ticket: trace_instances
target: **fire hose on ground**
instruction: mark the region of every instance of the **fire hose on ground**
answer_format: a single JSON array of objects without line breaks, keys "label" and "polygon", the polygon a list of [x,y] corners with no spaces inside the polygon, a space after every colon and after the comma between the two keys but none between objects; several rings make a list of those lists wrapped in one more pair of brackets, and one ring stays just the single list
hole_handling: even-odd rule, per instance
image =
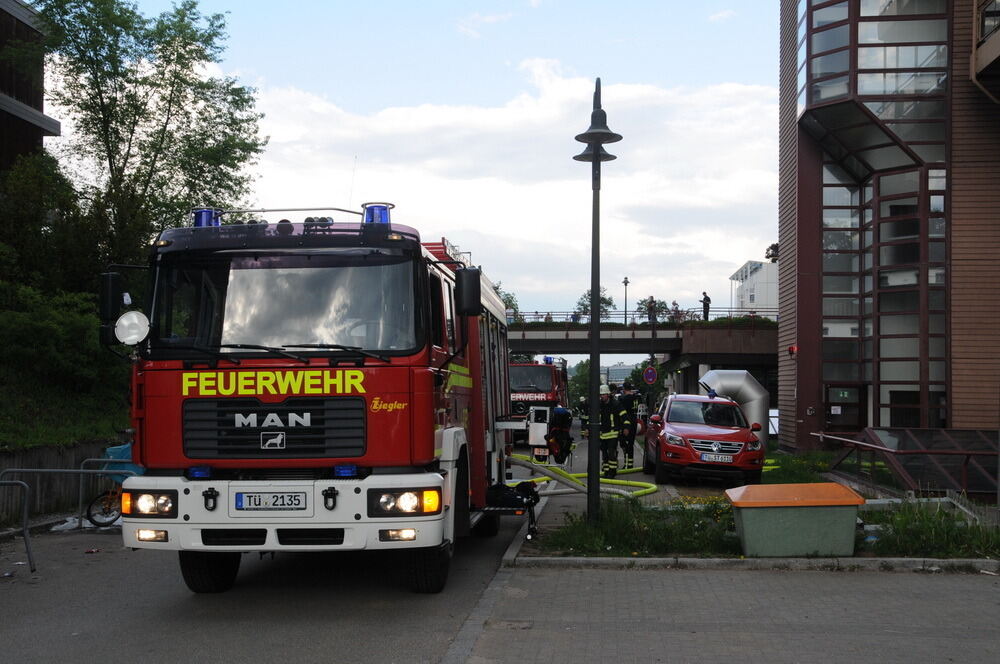
[{"label": "fire hose on ground", "polygon": [[[587,494],[587,484],[579,480],[587,478],[587,473],[570,473],[555,465],[536,461],[527,455],[514,454],[509,457],[512,464],[527,468],[532,471],[537,472],[543,476],[519,481],[530,481],[538,483],[553,481],[566,485],[567,489],[545,489],[538,492],[540,496],[559,495],[578,493]],[[645,482],[604,478],[600,478],[600,492],[612,495],[637,497],[654,493],[658,490],[657,484]],[[640,472],[641,468],[636,467],[619,470],[618,474]],[[616,486],[638,487],[636,491],[614,488]]]}]

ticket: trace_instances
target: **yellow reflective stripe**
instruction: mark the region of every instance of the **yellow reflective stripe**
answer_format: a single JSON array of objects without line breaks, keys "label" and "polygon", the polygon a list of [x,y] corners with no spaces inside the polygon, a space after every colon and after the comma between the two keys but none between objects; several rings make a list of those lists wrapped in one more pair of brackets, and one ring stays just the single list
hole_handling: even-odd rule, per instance
[{"label": "yellow reflective stripe", "polygon": [[436,457],[440,457],[443,453],[443,448],[435,448],[433,454]]},{"label": "yellow reflective stripe", "polygon": [[446,392],[455,387],[473,388],[473,381],[468,368],[460,365],[450,363],[447,368],[449,371],[449,377],[445,387]]}]

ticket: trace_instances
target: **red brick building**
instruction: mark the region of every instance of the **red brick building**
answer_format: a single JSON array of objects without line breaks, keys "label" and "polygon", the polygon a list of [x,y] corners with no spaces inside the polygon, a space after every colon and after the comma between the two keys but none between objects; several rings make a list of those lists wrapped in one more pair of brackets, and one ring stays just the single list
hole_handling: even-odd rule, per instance
[{"label": "red brick building", "polygon": [[812,432],[854,432],[866,427],[991,429],[1000,424],[1000,200],[1000,0],[781,0],[779,210],[780,269],[779,374],[780,441],[783,447],[805,449],[816,445]]}]

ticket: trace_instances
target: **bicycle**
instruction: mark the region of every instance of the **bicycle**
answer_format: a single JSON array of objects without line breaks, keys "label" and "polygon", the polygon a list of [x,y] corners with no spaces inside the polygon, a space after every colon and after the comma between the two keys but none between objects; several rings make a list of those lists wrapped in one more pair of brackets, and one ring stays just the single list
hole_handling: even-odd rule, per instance
[{"label": "bicycle", "polygon": [[[114,488],[104,492],[95,497],[88,506],[85,514],[88,521],[96,527],[108,527],[112,525],[121,517],[122,511],[121,506],[122,484],[128,475],[124,474],[113,474],[108,476],[115,484]],[[120,445],[106,448],[104,456],[109,459],[121,461],[131,460],[132,443]],[[144,468],[130,463],[107,463],[102,466],[102,470],[116,469],[132,471],[136,474],[144,473]]]}]

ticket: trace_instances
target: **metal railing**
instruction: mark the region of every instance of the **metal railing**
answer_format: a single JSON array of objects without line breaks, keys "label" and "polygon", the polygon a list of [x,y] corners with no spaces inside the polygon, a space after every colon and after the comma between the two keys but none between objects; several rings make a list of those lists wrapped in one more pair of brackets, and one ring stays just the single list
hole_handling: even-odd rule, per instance
[{"label": "metal railing", "polygon": [[[85,465],[95,462],[100,462],[106,464],[131,464],[134,462],[130,459],[111,459],[107,457],[100,457],[96,458],[86,458],[80,464],[79,468],[83,470]],[[80,479],[78,493],[78,520],[77,529],[83,529],[84,505],[83,477],[81,474]],[[112,474],[120,474],[135,475],[135,471],[117,470]]]},{"label": "metal railing", "polygon": [[30,545],[30,539],[28,525],[28,506],[29,502],[30,488],[28,484],[19,480],[4,480],[0,479],[0,486],[19,486],[22,490],[22,534],[25,544],[26,552],[31,572],[35,572],[36,568],[33,557]]},{"label": "metal railing", "polygon": [[872,453],[872,467],[874,467],[874,457],[877,452],[885,455],[898,476],[907,484],[910,490],[916,491],[920,488],[898,461],[896,456],[914,456],[918,455],[933,456],[962,456],[961,489],[963,493],[967,493],[968,487],[968,466],[972,457],[980,456],[997,457],[999,452],[987,450],[932,450],[928,449],[900,450],[870,443],[832,435],[822,432],[809,434],[819,438],[821,443],[827,440],[832,440],[854,449],[845,451],[845,454],[831,465],[831,470],[835,469],[850,456],[852,451],[857,452],[859,460],[859,469],[861,449]]},{"label": "metal railing", "polygon": [[[508,316],[508,324],[545,323],[575,323],[583,325],[590,323],[590,316],[574,311],[548,311],[540,310],[530,311],[520,310],[513,316]],[[737,318],[766,318],[777,320],[778,308],[738,308],[712,307],[709,311],[708,321]],[[679,324],[704,321],[704,313],[701,307],[658,313],[652,323],[657,324]],[[651,322],[647,313],[640,310],[611,310],[601,318],[601,324],[612,323],[628,325],[649,325]]]},{"label": "metal railing", "polygon": [[[25,546],[31,567],[31,572],[36,571],[30,548],[30,532],[28,526],[28,510],[30,487],[27,483],[17,480],[4,480],[5,475],[19,473],[50,474],[80,474],[81,494],[83,475],[115,475],[119,474],[133,476],[137,473],[133,471],[120,469],[43,469],[21,468],[9,468],[0,471],[0,486],[8,486],[19,485],[23,488],[22,517],[22,531],[25,542]],[[105,458],[100,460],[106,462],[111,460]]]}]

